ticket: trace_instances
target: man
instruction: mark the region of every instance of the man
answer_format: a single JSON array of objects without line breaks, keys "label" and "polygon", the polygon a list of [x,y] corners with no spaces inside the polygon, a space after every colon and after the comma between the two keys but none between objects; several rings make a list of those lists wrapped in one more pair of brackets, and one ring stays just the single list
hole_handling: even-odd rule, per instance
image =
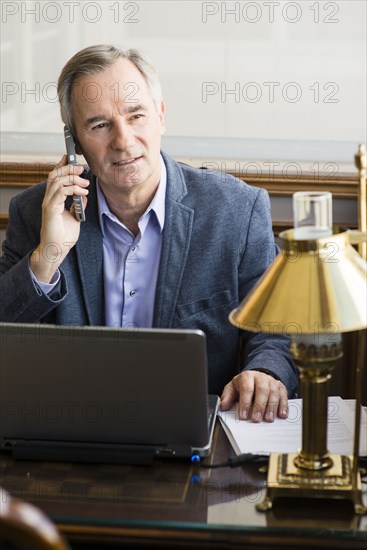
[{"label": "man", "polygon": [[[156,73],[145,57],[135,50],[124,52],[111,46],[93,46],[78,52],[65,66],[59,78],[58,89],[62,119],[74,134],[78,152],[83,154],[90,169],[86,177],[81,178],[84,167],[69,165],[64,155],[46,182],[30,188],[13,199],[10,206],[8,231],[0,264],[1,320],[11,322],[45,322],[70,325],[103,325],[129,327],[201,328],[207,335],[209,391],[221,395],[221,408],[226,410],[239,398],[241,418],[272,421],[276,415],[287,418],[287,397],[292,395],[297,384],[297,374],[289,353],[288,338],[260,334],[242,333],[228,322],[228,314],[240,302],[273,259],[277,251],[273,239],[268,195],[266,191],[251,187],[232,177],[180,165],[161,151],[161,136],[164,131],[164,106]],[[80,223],[75,219],[71,195],[81,195],[86,211],[86,222]],[[238,366],[242,343],[245,358]]]}]

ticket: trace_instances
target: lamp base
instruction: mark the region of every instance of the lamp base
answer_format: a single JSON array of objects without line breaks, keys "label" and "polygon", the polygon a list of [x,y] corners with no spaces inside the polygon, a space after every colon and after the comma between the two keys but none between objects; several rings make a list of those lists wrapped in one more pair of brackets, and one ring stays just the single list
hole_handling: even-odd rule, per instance
[{"label": "lamp base", "polygon": [[296,453],[282,454],[275,453],[270,455],[267,484],[267,492],[264,500],[255,506],[260,511],[266,511],[272,508],[274,500],[279,497],[306,498],[314,499],[327,498],[345,499],[353,502],[355,514],[367,514],[367,507],[362,503],[361,481],[359,471],[354,481],[353,468],[353,456],[330,455],[334,464],[326,470],[321,471],[311,471],[295,467],[294,460],[298,456]]}]

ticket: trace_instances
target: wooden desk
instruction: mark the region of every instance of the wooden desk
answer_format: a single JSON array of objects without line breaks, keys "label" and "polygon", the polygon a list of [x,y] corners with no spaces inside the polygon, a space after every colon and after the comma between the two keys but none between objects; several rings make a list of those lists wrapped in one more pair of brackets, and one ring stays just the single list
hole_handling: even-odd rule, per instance
[{"label": "wooden desk", "polygon": [[[87,548],[92,549],[129,545],[180,548],[224,549],[241,547],[261,549],[270,548],[303,548],[358,549],[367,547],[367,516],[361,517],[354,516],[348,503],[321,500],[317,503],[286,499],[283,503],[278,502],[272,511],[265,513],[256,512],[255,503],[262,499],[265,477],[254,464],[236,469],[226,468],[207,470],[188,463],[161,460],[150,466],[103,465],[42,462],[14,462],[8,455],[0,454],[0,484],[14,496],[33,503],[45,512],[57,525],[75,549]],[[214,463],[225,461],[233,452],[226,437],[217,421],[212,456],[207,460]]]}]

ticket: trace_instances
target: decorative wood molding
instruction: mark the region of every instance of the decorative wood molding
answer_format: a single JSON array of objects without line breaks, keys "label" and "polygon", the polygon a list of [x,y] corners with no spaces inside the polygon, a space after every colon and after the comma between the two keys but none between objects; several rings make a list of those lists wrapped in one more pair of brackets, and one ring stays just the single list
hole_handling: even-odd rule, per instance
[{"label": "decorative wood molding", "polygon": [[56,163],[32,163],[10,162],[0,162],[0,187],[14,187],[25,188],[47,179],[48,174],[54,167]]},{"label": "decorative wood molding", "polygon": [[229,172],[229,173],[247,183],[259,187],[267,189],[270,195],[279,196],[290,196],[297,191],[330,191],[334,197],[343,198],[358,198],[358,175],[341,173],[332,176],[322,175],[318,175],[312,172],[300,174],[290,174],[286,176],[275,173],[270,175],[264,174],[248,174],[244,175],[236,172]]},{"label": "decorative wood molding", "polygon": [[[227,172],[250,184],[267,189],[270,195],[287,196],[291,196],[295,191],[314,190],[322,191],[329,190],[335,197],[344,198],[358,198],[358,174],[337,173],[332,175],[328,175],[324,173],[320,175],[315,172],[309,172],[289,174],[277,173],[268,174],[248,173],[244,174],[236,171],[229,171]],[[6,187],[25,188],[46,179],[48,174],[54,167],[55,163],[40,163],[2,162],[0,165],[0,187]]]},{"label": "decorative wood molding", "polygon": [[[358,174],[337,173],[332,175],[322,175],[312,172],[288,174],[278,173],[268,174],[248,173],[244,174],[237,171],[227,171],[232,175],[251,185],[267,189],[270,196],[291,197],[295,191],[331,191],[334,197],[345,199],[353,199],[358,200]],[[54,167],[56,163],[28,162],[0,162],[0,190],[6,188],[22,190],[46,179],[49,173]],[[288,228],[292,225],[292,220],[273,220],[273,228],[275,235]],[[0,229],[6,229],[8,221],[8,214],[4,212],[0,214]]]}]

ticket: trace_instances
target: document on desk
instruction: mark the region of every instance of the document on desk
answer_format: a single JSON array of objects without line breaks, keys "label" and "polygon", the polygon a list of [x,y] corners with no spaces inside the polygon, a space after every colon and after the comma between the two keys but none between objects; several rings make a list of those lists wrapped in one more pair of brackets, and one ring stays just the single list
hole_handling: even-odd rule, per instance
[{"label": "document on desk", "polygon": [[[298,452],[302,444],[302,399],[289,400],[289,415],[287,419],[276,418],[273,423],[263,422],[255,423],[250,420],[240,420],[238,412],[238,401],[230,411],[218,411],[219,418],[236,454],[249,453],[261,454],[280,453],[291,453]],[[352,399],[346,401],[339,397],[328,397],[328,451],[337,454],[349,455],[353,454],[354,431],[354,416]],[[362,409],[361,420],[360,447],[360,456],[367,456],[367,415],[366,410]]]}]

